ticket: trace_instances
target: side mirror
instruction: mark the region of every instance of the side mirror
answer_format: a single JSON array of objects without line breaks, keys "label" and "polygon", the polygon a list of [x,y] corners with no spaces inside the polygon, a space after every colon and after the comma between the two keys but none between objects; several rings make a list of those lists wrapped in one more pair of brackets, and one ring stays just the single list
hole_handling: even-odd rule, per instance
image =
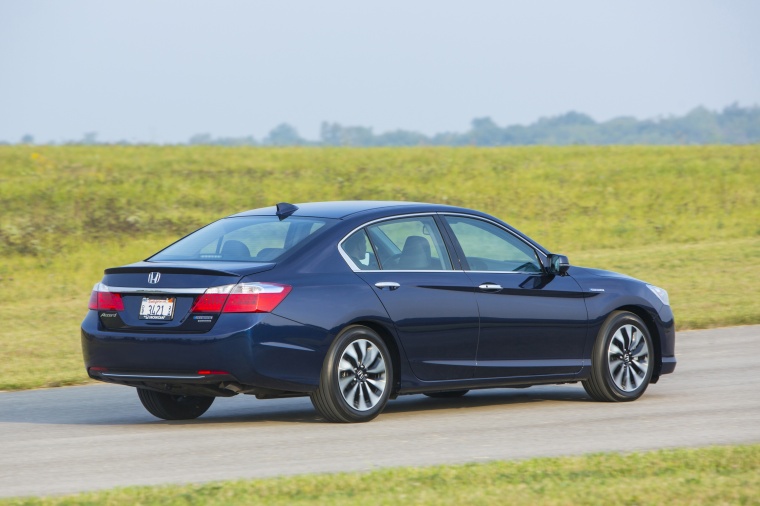
[{"label": "side mirror", "polygon": [[548,257],[548,264],[549,262],[548,271],[552,274],[563,276],[566,274],[570,266],[568,258],[564,255],[550,254]]}]

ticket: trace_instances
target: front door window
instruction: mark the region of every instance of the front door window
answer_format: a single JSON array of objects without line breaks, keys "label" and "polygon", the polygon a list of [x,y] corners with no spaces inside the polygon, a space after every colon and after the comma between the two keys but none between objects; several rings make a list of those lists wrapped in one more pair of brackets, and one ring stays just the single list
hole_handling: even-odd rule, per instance
[{"label": "front door window", "polygon": [[445,217],[461,247],[470,271],[516,272],[541,272],[541,266],[533,249],[523,241],[507,231],[492,224],[478,219],[454,216]]}]

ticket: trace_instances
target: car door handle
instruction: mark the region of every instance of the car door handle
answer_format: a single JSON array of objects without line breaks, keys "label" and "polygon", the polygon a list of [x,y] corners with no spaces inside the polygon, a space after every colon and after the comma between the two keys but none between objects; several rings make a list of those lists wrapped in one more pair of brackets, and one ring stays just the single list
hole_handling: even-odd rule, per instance
[{"label": "car door handle", "polygon": [[493,292],[497,292],[502,290],[503,288],[501,285],[492,283],[484,283],[478,286],[478,288],[483,291]]},{"label": "car door handle", "polygon": [[374,285],[379,289],[386,289],[386,288],[392,291],[398,289],[400,286],[400,284],[395,282],[378,282]]}]

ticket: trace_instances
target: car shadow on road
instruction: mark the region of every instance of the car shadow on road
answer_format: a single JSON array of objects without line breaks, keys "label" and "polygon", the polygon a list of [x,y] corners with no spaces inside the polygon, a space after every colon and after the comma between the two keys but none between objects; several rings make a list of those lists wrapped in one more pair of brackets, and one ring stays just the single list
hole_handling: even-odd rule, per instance
[{"label": "car shadow on road", "polygon": [[462,397],[454,398],[431,398],[423,395],[403,396],[389,403],[383,413],[408,413],[416,411],[445,410],[450,409],[468,409],[522,404],[539,403],[554,401],[559,402],[592,402],[588,396],[582,388],[554,387],[542,387],[520,389],[491,389],[471,392]]},{"label": "car shadow on road", "polygon": [[[401,396],[389,402],[382,414],[393,414],[468,409],[546,402],[593,402],[582,388],[541,386],[523,389],[492,389],[471,392],[460,398],[432,398],[422,395],[413,395]],[[196,420],[186,421],[156,422],[171,425],[201,424],[256,423],[274,422],[279,423],[327,423],[315,410],[307,398],[292,399],[284,409],[278,409],[278,400],[268,401],[259,401],[258,405],[245,412],[241,410],[231,415],[209,413]],[[266,412],[259,409],[266,402]],[[296,403],[305,409],[294,409]]]},{"label": "car shadow on road", "polygon": [[[526,389],[497,389],[476,391],[459,398],[432,398],[422,395],[412,395],[402,396],[388,403],[381,417],[385,414],[393,414],[483,408],[512,405],[549,402],[592,402],[582,388],[533,387]],[[307,398],[290,399],[287,406],[281,405],[281,401],[257,401],[257,405],[249,410],[239,410],[234,414],[210,413],[196,420],[165,422],[158,421],[154,423],[173,425],[204,424],[257,423],[328,423],[318,415]]]}]

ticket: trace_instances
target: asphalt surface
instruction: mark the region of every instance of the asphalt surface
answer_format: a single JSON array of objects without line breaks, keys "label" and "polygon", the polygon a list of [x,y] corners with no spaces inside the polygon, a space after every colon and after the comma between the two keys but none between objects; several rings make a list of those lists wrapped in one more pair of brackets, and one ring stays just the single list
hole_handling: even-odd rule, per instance
[{"label": "asphalt surface", "polygon": [[367,424],[332,424],[321,421],[307,398],[261,401],[248,396],[219,399],[203,417],[189,422],[158,421],[143,409],[133,388],[105,384],[0,394],[0,497],[61,494],[119,486],[176,483],[344,471],[365,471],[388,466],[415,466],[616,451],[625,452],[673,447],[760,442],[760,325],[678,333],[676,350],[678,363],[675,373],[665,376],[636,402],[616,404],[591,402],[579,384],[472,392],[460,399],[432,399],[419,395],[402,397],[390,403],[381,416]]}]

